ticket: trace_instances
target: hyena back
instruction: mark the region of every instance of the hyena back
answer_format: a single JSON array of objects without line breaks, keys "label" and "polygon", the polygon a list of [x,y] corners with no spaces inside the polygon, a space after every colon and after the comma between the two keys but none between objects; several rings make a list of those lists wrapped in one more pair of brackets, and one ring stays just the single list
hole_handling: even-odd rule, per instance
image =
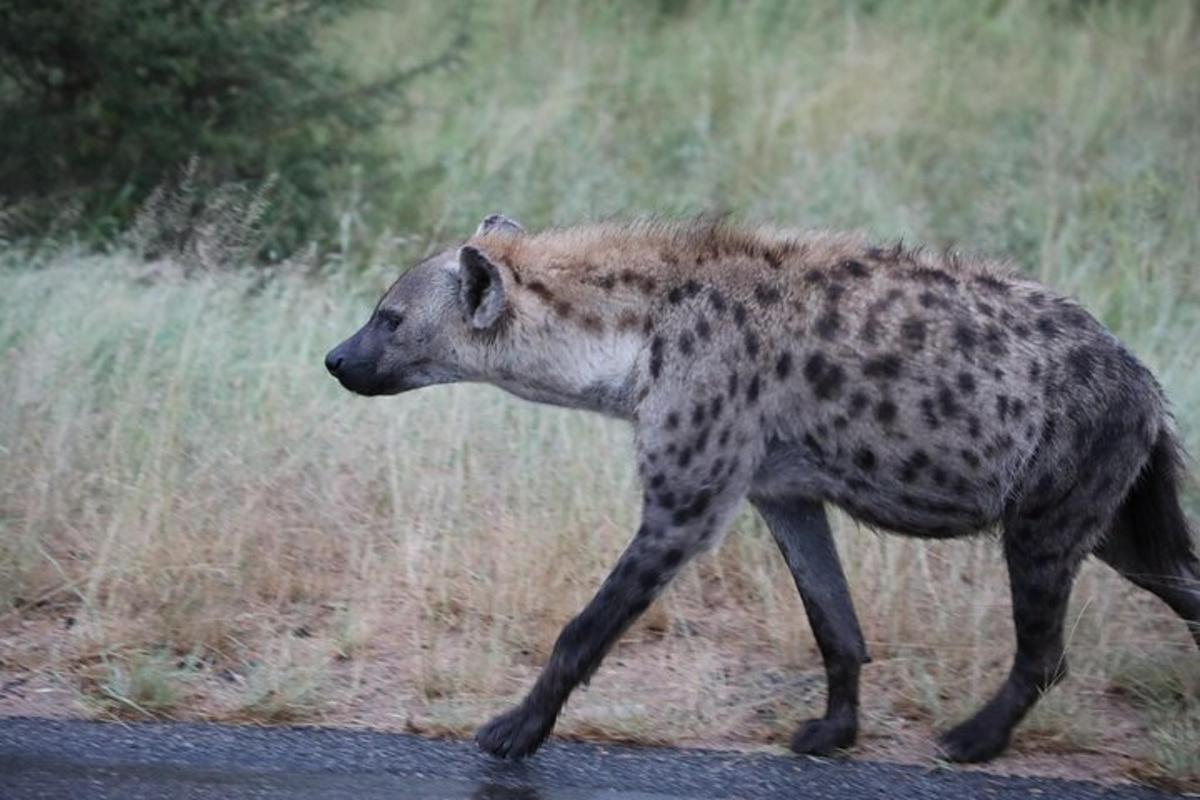
[{"label": "hyena back", "polygon": [[1039,695],[1065,675],[1063,624],[1072,580],[1083,558],[1093,553],[1176,610],[1200,645],[1200,567],[1177,495],[1181,461],[1163,394],[1150,372],[1094,318],[1069,299],[987,262],[870,245],[855,237],[745,229],[719,223],[597,225],[533,234],[495,214],[460,248],[433,257],[405,273],[383,297],[366,326],[328,354],[326,364],[348,389],[364,394],[388,394],[450,381],[487,381],[531,400],[598,411],[632,421],[644,494],[641,526],[592,601],[561,632],[548,663],[522,703],[481,728],[476,741],[494,755],[519,758],[532,753],[548,735],[568,694],[592,674],[609,648],[689,559],[717,543],[743,498],[762,514],[788,563],[827,668],[827,714],[802,726],[791,742],[796,752],[824,754],[851,744],[857,735],[858,673],[868,656],[823,508],[833,502],[868,525],[919,537],[955,537],[999,525],[1011,586],[1017,651],[1007,681],[980,712],[941,737],[948,758],[972,762],[996,756]]}]

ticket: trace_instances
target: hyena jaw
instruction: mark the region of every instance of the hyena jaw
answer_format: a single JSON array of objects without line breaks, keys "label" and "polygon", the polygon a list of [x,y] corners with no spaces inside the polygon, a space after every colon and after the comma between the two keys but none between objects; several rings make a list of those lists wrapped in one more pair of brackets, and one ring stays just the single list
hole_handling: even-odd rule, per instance
[{"label": "hyena jaw", "polygon": [[533,753],[547,736],[571,690],[589,678],[618,638],[689,560],[717,543],[741,502],[748,498],[766,521],[793,576],[826,668],[829,697],[825,715],[802,726],[791,742],[797,753],[825,753],[852,745],[858,729],[858,677],[867,652],[824,511],[828,502],[875,526],[913,536],[949,538],[999,524],[1012,590],[1016,650],[1009,678],[982,710],[941,739],[947,758],[984,761],[1003,750],[1022,715],[1065,673],[1064,619],[1073,576],[1091,552],[1169,604],[1200,638],[1200,564],[1177,496],[1182,462],[1162,391],[1147,369],[1078,304],[986,262],[869,245],[859,238],[743,229],[718,223],[602,225],[531,234],[504,217],[492,216],[462,248],[432,258],[401,276],[360,331],[327,355],[327,366],[349,390],[370,394],[397,393],[459,374],[464,380],[487,380],[527,399],[602,412],[632,421],[643,494],[641,524],[614,569],[585,609],[565,626],[532,690],[516,708],[484,725],[476,739],[487,752],[516,759]]}]

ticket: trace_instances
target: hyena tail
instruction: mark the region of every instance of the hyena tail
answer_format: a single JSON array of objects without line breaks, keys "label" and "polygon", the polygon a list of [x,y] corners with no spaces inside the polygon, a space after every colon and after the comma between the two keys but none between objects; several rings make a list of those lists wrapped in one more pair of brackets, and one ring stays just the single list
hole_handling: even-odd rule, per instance
[{"label": "hyena tail", "polygon": [[1190,528],[1179,499],[1180,484],[1184,474],[1182,450],[1171,431],[1164,427],[1154,444],[1146,466],[1123,501],[1107,538],[1096,551],[1096,555],[1116,569],[1129,580],[1159,596],[1188,623],[1195,640],[1200,647],[1200,566]]}]

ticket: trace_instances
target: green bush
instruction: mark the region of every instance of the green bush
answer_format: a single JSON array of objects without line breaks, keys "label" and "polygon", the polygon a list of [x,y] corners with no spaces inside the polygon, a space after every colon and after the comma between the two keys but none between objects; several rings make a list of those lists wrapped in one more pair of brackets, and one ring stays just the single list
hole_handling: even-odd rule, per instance
[{"label": "green bush", "polygon": [[213,188],[231,183],[254,185],[276,175],[262,244],[266,252],[283,252],[330,229],[330,194],[350,191],[353,181],[368,181],[373,191],[394,178],[379,146],[370,146],[369,132],[404,112],[404,89],[415,77],[453,61],[461,41],[416,66],[386,71],[367,82],[356,80],[321,47],[320,36],[330,23],[367,4],[367,0],[0,0],[0,200],[21,202],[34,226],[48,224],[66,208],[80,208],[85,230],[104,238],[122,227],[153,188],[193,156],[200,166],[196,185]]}]

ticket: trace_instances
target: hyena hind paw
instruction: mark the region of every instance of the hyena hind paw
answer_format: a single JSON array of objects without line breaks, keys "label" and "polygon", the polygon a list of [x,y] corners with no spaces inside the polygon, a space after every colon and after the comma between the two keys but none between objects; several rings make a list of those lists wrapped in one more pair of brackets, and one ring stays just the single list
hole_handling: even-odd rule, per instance
[{"label": "hyena hind paw", "polygon": [[852,746],[857,738],[857,726],[853,720],[842,720],[826,718],[816,718],[805,721],[797,730],[791,740],[790,749],[799,755],[828,756]]},{"label": "hyena hind paw", "polygon": [[973,718],[962,723],[941,735],[937,741],[946,760],[962,763],[976,763],[991,760],[1005,750],[1009,742],[1009,732],[980,720]]}]

